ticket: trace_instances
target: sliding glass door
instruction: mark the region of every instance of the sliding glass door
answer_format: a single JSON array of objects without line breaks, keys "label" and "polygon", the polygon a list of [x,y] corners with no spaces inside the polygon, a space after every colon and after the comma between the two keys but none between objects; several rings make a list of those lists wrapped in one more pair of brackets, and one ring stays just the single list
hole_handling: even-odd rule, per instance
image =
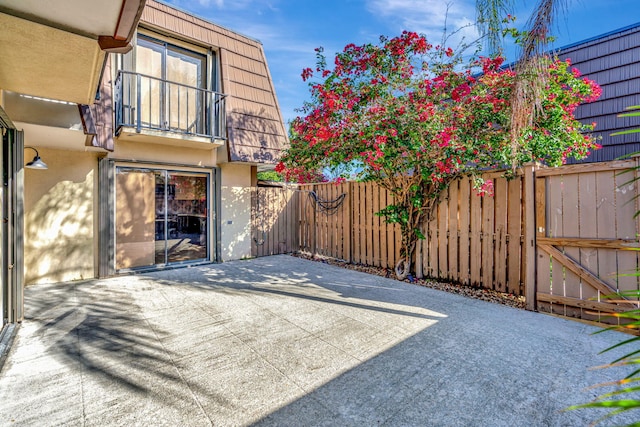
[{"label": "sliding glass door", "polygon": [[209,253],[210,229],[208,212],[210,204],[210,176],[206,173],[185,172],[162,169],[143,169],[117,166],[115,184],[115,256],[116,270],[207,260],[210,258]]}]

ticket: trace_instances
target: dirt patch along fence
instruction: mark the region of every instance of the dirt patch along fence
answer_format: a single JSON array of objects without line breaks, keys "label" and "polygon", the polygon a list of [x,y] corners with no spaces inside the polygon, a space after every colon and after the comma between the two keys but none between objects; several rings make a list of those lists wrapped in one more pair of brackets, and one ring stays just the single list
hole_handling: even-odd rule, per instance
[{"label": "dirt patch along fence", "polygon": [[[636,160],[545,168],[528,165],[514,178],[507,180],[497,171],[483,176],[494,181],[494,195],[480,197],[473,191],[471,178],[462,178],[454,182],[442,196],[439,205],[424,227],[425,240],[418,242],[414,262],[416,276],[445,280],[525,296],[528,308],[592,320],[601,318],[599,312],[624,310],[631,304],[610,304],[604,296],[619,290],[639,290],[638,278],[627,274],[638,269],[639,218],[633,215],[640,209],[637,183],[632,181],[638,172],[620,174],[638,165]],[[393,201],[392,194],[374,184],[349,182],[340,184],[326,183],[279,189],[257,189],[255,199],[261,203],[254,216],[254,241],[264,242],[255,252],[256,256],[299,251],[382,268],[393,268],[400,253],[400,231],[397,225],[388,224],[376,213]]]}]

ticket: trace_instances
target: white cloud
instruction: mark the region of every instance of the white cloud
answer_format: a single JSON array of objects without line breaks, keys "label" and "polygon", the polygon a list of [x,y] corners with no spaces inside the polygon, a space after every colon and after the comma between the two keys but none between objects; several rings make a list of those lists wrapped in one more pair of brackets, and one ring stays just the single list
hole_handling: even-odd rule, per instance
[{"label": "white cloud", "polygon": [[210,6],[212,2],[216,7],[221,8],[224,6],[224,0],[214,0],[213,2],[210,0],[198,0],[199,5],[205,8],[211,7]]},{"label": "white cloud", "polygon": [[477,39],[478,35],[477,31],[473,24],[475,20],[475,2],[470,0],[463,0],[447,2],[442,0],[367,0],[366,9],[374,15],[383,17],[396,26],[398,31],[407,30],[425,34],[430,42],[437,44],[441,44],[445,30],[450,37],[446,45],[454,46],[458,44],[462,38],[468,43]]}]

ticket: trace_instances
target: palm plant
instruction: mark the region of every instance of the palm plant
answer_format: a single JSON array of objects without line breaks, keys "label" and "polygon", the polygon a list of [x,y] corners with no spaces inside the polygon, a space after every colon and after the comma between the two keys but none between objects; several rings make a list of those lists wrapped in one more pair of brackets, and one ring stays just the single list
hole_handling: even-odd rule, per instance
[{"label": "palm plant", "polygon": [[[594,425],[603,420],[628,411],[640,408],[640,399],[638,395],[640,388],[640,367],[640,336],[636,335],[604,350],[600,354],[605,353],[623,347],[630,350],[624,355],[599,368],[608,368],[635,367],[630,374],[621,379],[605,383],[598,384],[593,388],[614,388],[613,390],[604,392],[588,403],[570,406],[567,410],[594,408],[601,408],[610,409],[607,414],[594,422]],[[612,330],[625,330],[637,334],[640,329],[640,309],[635,309],[620,313],[612,313],[611,316],[627,320],[622,326],[614,326],[595,332],[600,333]],[[640,291],[621,292],[609,298],[623,298],[640,298]],[[640,421],[626,424],[627,427],[640,426]]]},{"label": "palm plant", "polygon": [[[511,122],[510,131],[512,166],[515,170],[516,160],[516,155],[519,151],[519,137],[524,129],[532,125],[534,121],[544,113],[542,107],[544,89],[547,85],[549,77],[548,70],[543,65],[547,47],[554,21],[561,10],[566,7],[566,0],[540,0],[528,21],[521,44],[521,51],[515,66],[516,75],[515,86],[511,96]],[[498,55],[501,51],[501,42],[503,34],[506,30],[503,18],[513,9],[513,0],[476,0],[476,7],[477,20],[481,33],[485,38],[490,55]]]},{"label": "palm plant", "polygon": [[[605,419],[631,410],[640,408],[640,398],[638,394],[640,390],[640,368],[634,368],[632,372],[620,380],[596,385],[595,387],[615,387],[613,391],[604,392],[589,403],[571,406],[568,410],[591,408],[604,408],[611,409],[609,413],[595,422],[596,423]],[[619,293],[608,298],[622,300],[626,298],[625,303],[630,299],[639,300],[639,308],[620,313],[611,313],[610,316],[625,320],[623,325],[606,328],[595,333],[600,333],[612,330],[623,330],[637,335],[603,350],[602,354],[623,347],[630,351],[602,368],[636,367],[640,366],[640,290],[633,290]],[[626,108],[627,112],[619,114],[618,117],[640,117],[640,106],[633,106]],[[621,185],[623,187],[640,179],[635,173],[640,167],[636,167],[625,171],[635,174],[632,178]],[[614,136],[635,133],[640,133],[640,128],[633,128],[610,134]],[[640,421],[627,424],[627,427],[634,426],[640,426]],[[640,269],[631,274],[640,277]],[[640,211],[635,213],[635,217],[640,216]],[[640,153],[632,153],[636,155]]]}]

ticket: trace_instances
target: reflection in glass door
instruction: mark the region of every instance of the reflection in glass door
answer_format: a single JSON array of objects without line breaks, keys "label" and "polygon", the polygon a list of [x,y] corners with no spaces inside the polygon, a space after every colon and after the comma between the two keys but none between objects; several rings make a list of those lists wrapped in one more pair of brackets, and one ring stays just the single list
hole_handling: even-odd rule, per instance
[{"label": "reflection in glass door", "polygon": [[164,244],[164,248],[158,247],[156,254],[157,259],[163,256],[160,252],[164,249],[166,263],[203,259],[207,258],[207,175],[189,174],[178,172],[168,172],[167,183],[165,187],[166,207],[164,214],[166,219]]},{"label": "reflection in glass door", "polygon": [[136,169],[118,166],[116,174],[116,269],[132,268],[209,259],[208,202],[209,175],[204,173],[195,173],[164,170]]}]

